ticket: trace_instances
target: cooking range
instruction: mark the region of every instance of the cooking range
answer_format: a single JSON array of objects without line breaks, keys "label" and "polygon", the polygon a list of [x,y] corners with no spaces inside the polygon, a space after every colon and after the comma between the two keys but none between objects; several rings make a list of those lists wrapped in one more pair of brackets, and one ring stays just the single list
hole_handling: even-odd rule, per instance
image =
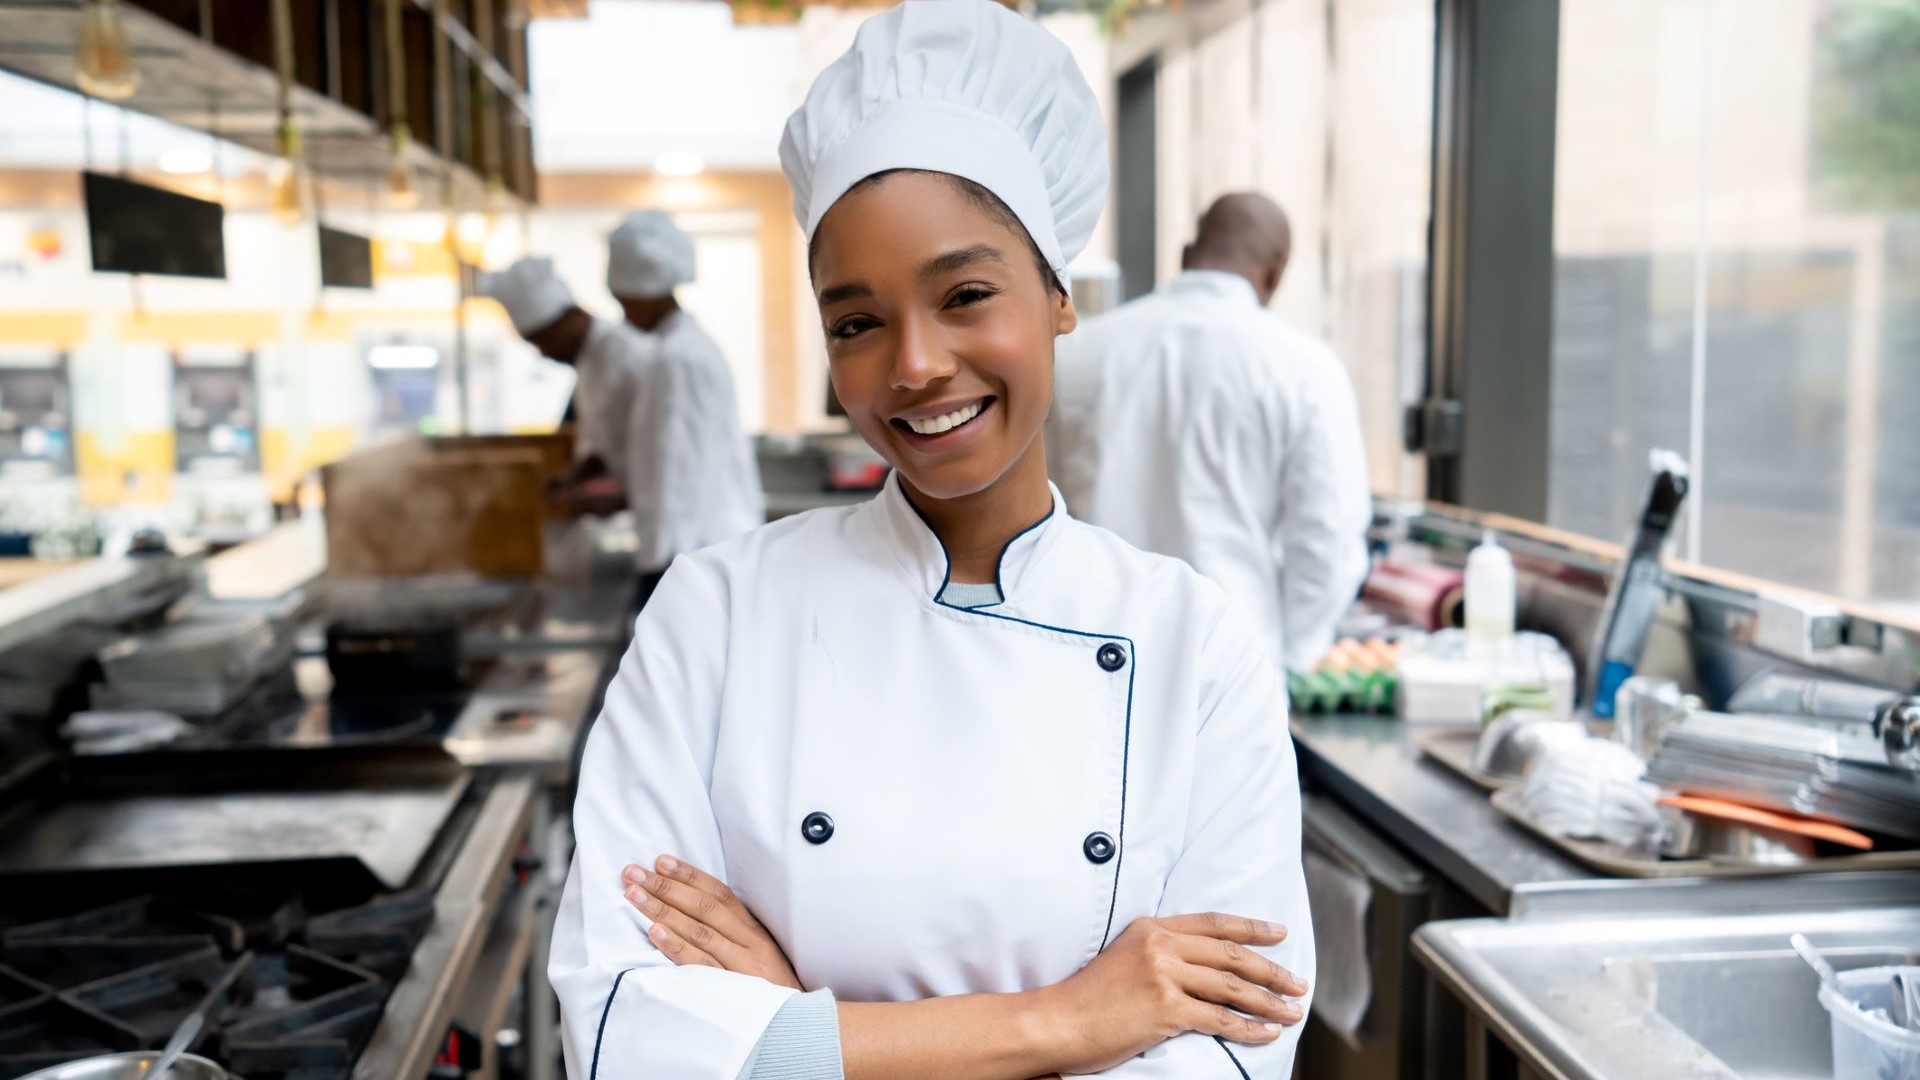
[{"label": "cooking range", "polygon": [[[402,588],[332,609],[289,665],[269,674],[220,715],[193,718],[186,733],[162,745],[87,749],[0,769],[0,1080],[98,1054],[161,1047],[181,1019],[197,1010],[207,1023],[192,1049],[245,1080],[398,1080],[398,1076],[460,1077],[480,1062],[481,1040],[451,1021],[457,956],[471,956],[494,911],[515,908],[486,889],[509,862],[508,890],[529,880],[520,860],[534,789],[527,776],[465,766],[448,748],[459,726],[483,711],[503,735],[514,735],[513,710],[539,718],[559,672],[581,665],[536,632],[542,610],[520,588],[486,595],[464,586],[449,600]],[[504,696],[497,686],[532,687]]]},{"label": "cooking range", "polygon": [[354,747],[165,752],[49,761],[0,800],[0,1080],[94,1054],[160,1047],[187,1012],[201,1010],[207,1023],[194,1049],[248,1080],[347,1080],[436,918],[436,895],[493,781],[460,768],[436,748],[389,746],[376,756]]},{"label": "cooking range", "polygon": [[431,892],[402,890],[338,908],[318,891],[284,888],[197,895],[140,894],[69,915],[48,915],[31,904],[5,905],[0,934],[0,1077],[17,1077],[47,1066],[99,1053],[160,1047],[186,1013],[199,1009],[208,1020],[195,1049],[250,1080],[344,1080],[382,1015],[388,994],[435,915]]}]

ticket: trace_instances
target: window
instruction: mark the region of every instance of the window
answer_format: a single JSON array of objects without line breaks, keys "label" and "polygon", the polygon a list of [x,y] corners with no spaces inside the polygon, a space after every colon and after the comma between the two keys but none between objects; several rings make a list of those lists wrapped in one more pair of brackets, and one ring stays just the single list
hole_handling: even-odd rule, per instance
[{"label": "window", "polygon": [[1920,607],[1920,439],[1910,419],[1920,407],[1920,113],[1913,108],[1920,64],[1920,3],[1913,0],[1562,0],[1556,169],[1554,319],[1549,519],[1557,526],[1616,540],[1630,527],[1645,480],[1645,450],[1668,446],[1693,460],[1695,485],[1677,544],[1690,559],[1860,601]]}]

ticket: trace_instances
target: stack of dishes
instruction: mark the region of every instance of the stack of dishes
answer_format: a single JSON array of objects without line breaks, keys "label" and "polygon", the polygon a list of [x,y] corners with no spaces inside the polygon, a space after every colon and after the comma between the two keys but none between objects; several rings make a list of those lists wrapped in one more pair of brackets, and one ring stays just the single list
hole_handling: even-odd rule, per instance
[{"label": "stack of dishes", "polygon": [[1797,717],[1760,717],[1699,713],[1669,730],[1649,765],[1646,778],[1668,789],[1818,818],[1909,840],[1920,840],[1920,774],[1892,767],[1871,729],[1858,724]]}]

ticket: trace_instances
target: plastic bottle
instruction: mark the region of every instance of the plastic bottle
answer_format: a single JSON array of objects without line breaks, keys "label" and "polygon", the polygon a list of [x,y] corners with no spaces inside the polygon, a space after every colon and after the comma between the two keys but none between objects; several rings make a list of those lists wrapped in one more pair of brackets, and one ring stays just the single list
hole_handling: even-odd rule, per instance
[{"label": "plastic bottle", "polygon": [[1515,634],[1516,582],[1514,566],[1509,551],[1502,546],[1493,532],[1487,531],[1481,544],[1469,554],[1465,576],[1465,619],[1468,638],[1472,645],[1491,650],[1497,648]]}]

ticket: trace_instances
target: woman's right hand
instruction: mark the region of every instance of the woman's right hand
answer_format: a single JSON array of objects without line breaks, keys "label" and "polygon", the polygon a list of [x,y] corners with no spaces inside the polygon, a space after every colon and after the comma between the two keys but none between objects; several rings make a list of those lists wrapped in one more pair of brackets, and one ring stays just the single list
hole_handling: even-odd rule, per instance
[{"label": "woman's right hand", "polygon": [[1301,1008],[1281,995],[1304,996],[1306,983],[1248,946],[1275,946],[1286,939],[1285,927],[1233,915],[1207,913],[1135,920],[1079,973],[1041,992],[1048,1021],[1066,1033],[1059,1071],[1066,1074],[1099,1073],[1175,1036],[1195,1032],[1249,1045],[1278,1040],[1284,1027],[1304,1019]]}]

